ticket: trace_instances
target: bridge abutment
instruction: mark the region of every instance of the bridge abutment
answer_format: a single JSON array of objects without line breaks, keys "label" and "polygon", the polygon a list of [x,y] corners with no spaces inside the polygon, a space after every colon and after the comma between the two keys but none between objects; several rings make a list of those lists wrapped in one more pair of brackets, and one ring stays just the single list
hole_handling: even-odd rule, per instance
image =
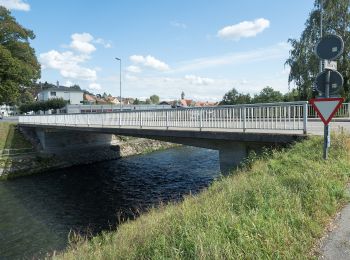
[{"label": "bridge abutment", "polygon": [[70,131],[51,129],[35,128],[33,133],[38,141],[40,142],[41,154],[48,156],[55,156],[55,158],[61,161],[65,165],[75,165],[84,164],[119,158],[120,156],[120,147],[112,144],[112,134],[77,131]]},{"label": "bridge abutment", "polygon": [[248,154],[248,150],[247,146],[243,143],[233,143],[229,144],[218,145],[219,155],[220,169],[223,174],[225,174],[229,173],[229,171],[234,169],[238,167],[241,162],[246,158]]}]

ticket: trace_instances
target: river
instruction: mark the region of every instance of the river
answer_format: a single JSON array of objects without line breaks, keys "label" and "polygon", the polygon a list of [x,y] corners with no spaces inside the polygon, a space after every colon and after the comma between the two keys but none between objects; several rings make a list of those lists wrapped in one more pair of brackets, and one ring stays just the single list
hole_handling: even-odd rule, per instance
[{"label": "river", "polygon": [[176,148],[99,163],[56,170],[37,175],[0,182],[0,259],[33,259],[41,258],[53,252],[62,250],[67,246],[69,234],[73,231],[82,235],[95,235],[104,230],[113,230],[120,221],[127,218],[132,218],[149,207],[156,206],[161,202],[178,201],[185,195],[190,193],[194,194],[210,184],[219,174],[218,151],[189,147]]}]

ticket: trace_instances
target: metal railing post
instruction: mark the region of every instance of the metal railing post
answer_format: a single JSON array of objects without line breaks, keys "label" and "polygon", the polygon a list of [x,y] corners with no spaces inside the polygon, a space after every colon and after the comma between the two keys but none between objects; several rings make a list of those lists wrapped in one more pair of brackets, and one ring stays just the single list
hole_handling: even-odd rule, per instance
[{"label": "metal railing post", "polygon": [[142,128],[142,111],[139,112],[140,120],[140,128]]},{"label": "metal railing post", "polygon": [[168,111],[166,111],[166,128],[168,131],[169,127],[169,118]]},{"label": "metal railing post", "polygon": [[304,106],[303,121],[303,134],[307,134],[307,129],[308,113],[308,103],[306,103],[302,106]]},{"label": "metal railing post", "polygon": [[203,109],[199,109],[200,124],[200,131],[202,131],[203,123]]},{"label": "metal railing post", "polygon": [[244,105],[242,108],[243,125],[243,132],[246,132],[246,108]]}]

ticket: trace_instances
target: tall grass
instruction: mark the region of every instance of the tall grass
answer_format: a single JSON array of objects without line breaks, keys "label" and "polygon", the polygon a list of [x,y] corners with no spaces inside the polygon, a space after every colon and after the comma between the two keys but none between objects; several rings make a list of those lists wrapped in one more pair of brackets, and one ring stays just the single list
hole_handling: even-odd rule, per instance
[{"label": "tall grass", "polygon": [[0,150],[3,149],[15,149],[28,148],[32,148],[32,146],[29,141],[27,141],[17,128],[17,126],[15,123],[7,122],[0,122]]},{"label": "tall grass", "polygon": [[119,226],[115,232],[106,232],[90,240],[80,240],[65,252],[53,258],[58,259],[280,259],[289,259],[312,258],[311,250],[324,231],[325,226],[338,209],[347,201],[346,184],[349,180],[350,172],[349,147],[345,136],[333,137],[329,161],[322,160],[322,139],[315,137],[301,143],[295,144],[291,149],[273,152],[269,159],[256,159],[249,167],[217,181],[199,195],[186,197],[183,202],[151,210],[134,221],[130,221]]}]

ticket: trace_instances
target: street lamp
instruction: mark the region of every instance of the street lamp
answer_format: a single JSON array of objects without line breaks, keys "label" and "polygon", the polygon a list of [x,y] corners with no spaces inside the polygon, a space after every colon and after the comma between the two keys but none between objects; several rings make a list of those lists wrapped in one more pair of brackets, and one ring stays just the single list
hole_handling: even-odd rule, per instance
[{"label": "street lamp", "polygon": [[116,57],[114,58],[120,62],[120,112],[122,109],[122,97],[121,82],[121,58]]}]

